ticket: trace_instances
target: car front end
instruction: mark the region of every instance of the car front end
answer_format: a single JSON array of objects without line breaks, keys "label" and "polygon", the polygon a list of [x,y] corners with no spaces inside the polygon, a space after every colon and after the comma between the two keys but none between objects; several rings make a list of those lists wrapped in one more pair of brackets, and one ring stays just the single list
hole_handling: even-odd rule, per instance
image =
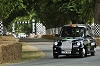
[{"label": "car front end", "polygon": [[67,37],[66,41],[64,37],[64,39],[55,41],[53,47],[53,52],[54,54],[63,55],[79,55],[80,53],[80,51],[83,47],[83,38],[81,39],[71,39],[73,38],[69,39]]}]

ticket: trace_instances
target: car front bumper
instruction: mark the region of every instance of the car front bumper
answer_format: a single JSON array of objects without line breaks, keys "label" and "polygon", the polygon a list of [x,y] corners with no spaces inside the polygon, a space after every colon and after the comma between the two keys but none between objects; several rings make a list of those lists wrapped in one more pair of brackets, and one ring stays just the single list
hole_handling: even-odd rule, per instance
[{"label": "car front bumper", "polygon": [[77,47],[79,46],[74,47],[73,46],[71,50],[62,50],[60,46],[53,46],[53,53],[56,53],[60,55],[78,55],[80,53],[81,49],[82,48]]}]

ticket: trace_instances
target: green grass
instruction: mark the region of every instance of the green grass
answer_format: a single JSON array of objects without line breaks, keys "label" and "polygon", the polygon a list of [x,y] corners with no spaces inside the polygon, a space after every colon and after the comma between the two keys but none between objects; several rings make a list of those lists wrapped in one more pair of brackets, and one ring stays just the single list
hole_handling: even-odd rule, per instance
[{"label": "green grass", "polygon": [[44,57],[45,55],[45,53],[35,47],[34,47],[23,42],[22,43],[22,59],[17,61],[18,62],[20,62],[32,60],[36,60]]}]

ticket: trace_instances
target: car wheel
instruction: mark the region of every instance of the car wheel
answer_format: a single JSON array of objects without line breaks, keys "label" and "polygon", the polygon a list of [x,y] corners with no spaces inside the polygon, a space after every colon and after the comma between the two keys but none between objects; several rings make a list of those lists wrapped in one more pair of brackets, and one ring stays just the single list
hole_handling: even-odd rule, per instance
[{"label": "car wheel", "polygon": [[83,49],[85,48],[81,49],[80,53],[80,57],[83,58],[85,57],[85,49]]},{"label": "car wheel", "polygon": [[54,58],[58,58],[58,54],[57,53],[53,53],[53,56]]},{"label": "car wheel", "polygon": [[94,48],[93,53],[92,51],[91,56],[95,56],[96,50],[96,48]]},{"label": "car wheel", "polygon": [[87,55],[87,50],[85,48],[85,58]]}]

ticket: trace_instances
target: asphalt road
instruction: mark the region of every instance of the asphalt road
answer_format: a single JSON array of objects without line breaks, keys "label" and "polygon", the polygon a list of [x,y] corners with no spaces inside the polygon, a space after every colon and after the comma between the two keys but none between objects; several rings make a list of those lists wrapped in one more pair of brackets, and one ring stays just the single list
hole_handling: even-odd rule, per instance
[{"label": "asphalt road", "polygon": [[[72,57],[74,56],[67,57],[65,56],[61,56],[57,59],[54,59],[52,55],[52,47],[53,41],[49,40],[51,41],[48,41],[44,39],[39,39],[41,40],[35,39],[33,42],[33,38],[31,42],[30,40],[31,39],[27,39],[27,42],[29,44],[32,46],[34,46],[38,48],[46,53],[46,56],[44,58],[36,60],[33,60],[25,62],[19,63],[15,63],[7,65],[8,66],[100,66],[100,48],[98,47],[97,46],[97,51],[95,56],[88,55],[88,56],[84,58],[74,57],[76,56]],[[29,43],[28,41],[29,40]]]}]

